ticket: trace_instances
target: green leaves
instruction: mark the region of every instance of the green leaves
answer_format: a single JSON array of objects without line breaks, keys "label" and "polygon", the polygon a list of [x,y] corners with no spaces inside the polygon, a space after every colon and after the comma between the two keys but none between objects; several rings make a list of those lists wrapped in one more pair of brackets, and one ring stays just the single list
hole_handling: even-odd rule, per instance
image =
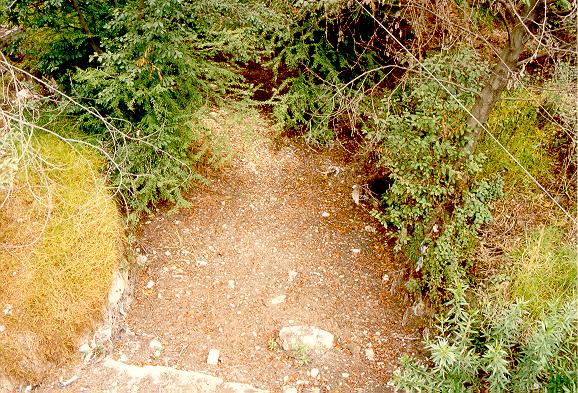
[{"label": "green leaves", "polygon": [[[467,279],[467,269],[471,263],[470,257],[480,226],[492,220],[489,208],[494,201],[501,196],[502,183],[500,179],[472,181],[480,171],[484,157],[480,155],[464,156],[459,149],[464,144],[467,115],[449,94],[438,85],[440,81],[465,105],[471,105],[476,89],[480,89],[480,77],[487,68],[471,51],[464,50],[456,52],[433,55],[424,61],[424,67],[431,72],[415,72],[388,97],[381,100],[381,116],[374,122],[372,139],[380,141],[381,162],[395,182],[382,198],[381,207],[372,213],[385,227],[393,229],[392,236],[396,239],[395,250],[404,252],[415,264],[415,271],[419,270],[421,289],[427,293],[431,300],[438,303],[448,296],[446,288]],[[425,253],[415,254],[416,246],[424,242],[431,244]],[[475,89],[461,90],[457,87],[464,85]],[[435,223],[438,231],[432,231]]]},{"label": "green leaves", "polygon": [[[454,297],[448,304],[449,308],[436,327],[437,335],[433,340],[426,340],[426,347],[429,352],[431,364],[427,366],[421,365],[417,360],[406,357],[401,360],[402,367],[394,372],[393,381],[395,386],[408,392],[486,392],[528,392],[536,390],[545,391],[572,391],[576,389],[576,369],[578,362],[575,353],[563,363],[556,362],[560,353],[571,354],[567,350],[576,349],[578,334],[575,329],[578,318],[575,301],[568,302],[562,307],[553,306],[538,321],[533,321],[523,302],[517,302],[507,305],[482,297],[479,306],[472,306],[465,300],[463,287],[452,291]],[[544,390],[549,385],[557,388]]]}]

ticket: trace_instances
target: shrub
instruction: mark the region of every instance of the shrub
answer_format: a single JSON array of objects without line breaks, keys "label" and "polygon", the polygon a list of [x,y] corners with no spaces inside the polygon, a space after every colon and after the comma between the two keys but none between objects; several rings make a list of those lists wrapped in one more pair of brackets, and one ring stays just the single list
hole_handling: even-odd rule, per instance
[{"label": "shrub", "polygon": [[0,324],[6,329],[0,336],[0,372],[28,383],[37,383],[49,373],[51,368],[75,354],[80,336],[88,332],[100,320],[110,287],[113,271],[117,269],[122,255],[123,241],[122,221],[113,198],[108,191],[105,179],[98,172],[98,168],[103,167],[103,159],[91,149],[68,144],[52,136],[38,132],[31,136],[22,135],[18,146],[22,159],[10,194],[0,192],[4,205],[0,212],[0,261],[0,295],[3,307],[11,306],[11,313],[3,312],[0,316]]},{"label": "shrub", "polygon": [[245,60],[259,56],[264,45],[259,45],[257,38],[267,34],[267,18],[272,17],[257,7],[252,13],[247,5],[236,1],[222,2],[209,1],[186,3],[178,1],[148,1],[143,13],[133,3],[117,10],[106,28],[119,33],[117,37],[104,45],[106,51],[97,57],[98,67],[79,71],[75,76],[74,88],[77,95],[85,97],[87,105],[96,107],[115,127],[104,127],[102,122],[84,112],[80,113],[80,126],[86,133],[101,135],[109,147],[118,170],[112,174],[113,184],[119,188],[135,216],[160,200],[172,202],[179,206],[187,206],[183,191],[190,187],[193,180],[202,181],[202,177],[193,170],[194,165],[206,152],[220,150],[206,145],[214,142],[193,115],[203,106],[215,104],[229,97],[242,98],[251,92],[232,66],[215,61],[217,56],[228,56],[229,60]]},{"label": "shrub", "polygon": [[[421,72],[412,75],[389,97],[383,98],[380,112],[374,126],[366,130],[367,138],[379,144],[380,163],[390,175],[393,185],[382,197],[380,209],[371,212],[385,227],[393,229],[392,236],[396,238],[395,251],[403,251],[411,258],[416,270],[421,270],[421,289],[426,290],[432,300],[439,301],[446,287],[450,287],[467,278],[467,270],[471,263],[470,256],[481,226],[491,220],[489,207],[501,194],[502,182],[500,178],[473,180],[479,172],[484,158],[480,155],[468,156],[459,150],[465,143],[466,114],[455,98],[467,107],[473,102],[473,94],[480,85],[480,78],[486,70],[484,63],[479,62],[471,51],[463,51],[431,56],[423,64],[432,74]],[[438,81],[442,81],[454,98],[439,86]],[[458,86],[468,86],[470,90],[461,90]]]},{"label": "shrub", "polygon": [[465,286],[451,290],[454,297],[448,304],[449,310],[438,322],[434,338],[426,338],[425,342],[431,364],[425,364],[406,356],[402,358],[402,368],[395,371],[392,382],[399,389],[409,392],[490,392],[577,391],[578,363],[576,356],[578,335],[575,329],[578,318],[576,311],[577,304],[576,299],[557,306],[550,306],[536,321],[528,315],[525,302],[520,300],[510,303],[482,297],[479,306],[474,306],[466,301]]}]

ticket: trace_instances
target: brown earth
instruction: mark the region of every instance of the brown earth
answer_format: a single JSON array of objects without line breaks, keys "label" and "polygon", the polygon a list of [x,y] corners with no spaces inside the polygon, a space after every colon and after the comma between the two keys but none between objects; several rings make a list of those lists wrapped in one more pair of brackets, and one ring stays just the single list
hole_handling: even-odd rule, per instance
[{"label": "brown earth", "polygon": [[[363,180],[352,170],[353,154],[340,145],[314,152],[305,145],[286,139],[274,146],[267,123],[253,121],[251,132],[237,132],[231,143],[236,156],[226,169],[212,176],[212,184],[189,195],[192,207],[173,215],[158,212],[144,219],[136,251],[148,260],[135,283],[133,303],[109,356],[137,366],[158,365],[197,371],[276,392],[292,387],[298,391],[385,392],[394,391],[387,384],[401,354],[413,352],[419,345],[420,335],[416,328],[402,322],[407,305],[403,306],[399,295],[390,291],[392,279],[401,268],[394,265],[385,237],[365,206],[353,204],[350,186]],[[334,348],[321,352],[298,348],[286,352],[279,346],[278,333],[281,328],[290,325],[312,325],[330,332],[335,336]],[[100,365],[97,361],[74,370],[80,378],[65,391],[123,391],[111,388],[111,375],[96,371]],[[235,125],[224,126],[223,113],[212,112],[211,127],[234,134]],[[214,366],[206,364],[209,349],[220,350],[220,362]],[[148,344],[156,338],[164,347],[156,357]],[[152,387],[141,391],[170,391]],[[310,376],[313,368],[319,371],[318,377]]]}]

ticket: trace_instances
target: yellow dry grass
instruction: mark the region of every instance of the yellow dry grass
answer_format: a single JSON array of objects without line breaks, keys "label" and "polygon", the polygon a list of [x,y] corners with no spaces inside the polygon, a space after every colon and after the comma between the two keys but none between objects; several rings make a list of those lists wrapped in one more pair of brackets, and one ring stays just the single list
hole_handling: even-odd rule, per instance
[{"label": "yellow dry grass", "polygon": [[53,367],[69,359],[76,350],[80,336],[90,330],[101,317],[111,283],[112,272],[117,268],[121,255],[123,234],[121,219],[114,201],[107,189],[105,181],[97,172],[103,161],[93,152],[85,148],[74,148],[52,136],[42,135],[34,139],[20,168],[12,191],[0,196],[0,236],[0,323],[4,330],[0,335],[0,372],[17,380],[32,383],[40,381]]}]

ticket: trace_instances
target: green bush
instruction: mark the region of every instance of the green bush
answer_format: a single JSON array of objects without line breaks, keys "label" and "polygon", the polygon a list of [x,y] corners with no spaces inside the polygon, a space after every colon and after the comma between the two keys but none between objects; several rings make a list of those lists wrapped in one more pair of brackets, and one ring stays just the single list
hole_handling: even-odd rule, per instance
[{"label": "green bush", "polygon": [[[203,180],[192,168],[207,152],[220,150],[206,144],[214,142],[195,118],[195,114],[201,107],[216,104],[230,98],[242,99],[250,94],[250,88],[232,66],[236,60],[243,61],[260,56],[266,45],[260,42],[275,27],[273,15],[258,7],[232,0],[223,2],[207,1],[187,3],[176,1],[147,1],[144,11],[132,3],[116,11],[111,22],[106,25],[107,30],[118,32],[117,37],[104,44],[105,51],[95,58],[98,67],[78,71],[74,78],[74,90],[77,96],[86,97],[87,105],[94,107],[108,119],[108,125],[83,112],[79,113],[80,126],[86,133],[100,135],[111,149],[117,169],[112,176],[113,184],[119,188],[133,212],[139,213],[160,200],[166,200],[181,206],[187,205],[182,192],[191,186],[191,180]],[[214,60],[219,56],[229,59],[229,65]]]},{"label": "green bush", "polygon": [[[366,129],[367,138],[379,143],[381,164],[394,182],[391,187],[382,197],[381,206],[371,213],[386,227],[393,230],[392,236],[396,238],[396,251],[404,251],[421,272],[420,286],[437,303],[444,294],[444,290],[467,278],[467,270],[471,263],[470,258],[480,227],[491,220],[489,207],[501,194],[502,182],[500,178],[472,181],[479,172],[483,161],[483,155],[466,155],[459,149],[465,144],[466,114],[454,97],[467,107],[472,104],[475,90],[480,88],[480,80],[488,68],[470,51],[462,51],[430,56],[423,64],[432,74],[423,71],[412,75],[390,96],[383,99],[379,116],[373,127]],[[442,81],[452,95],[440,87],[438,81]],[[461,90],[458,86],[468,86],[470,90]]]},{"label": "green bush", "polygon": [[454,297],[448,304],[449,310],[438,322],[434,338],[426,338],[425,344],[429,354],[430,364],[424,364],[415,359],[406,356],[402,357],[402,367],[394,372],[393,383],[397,388],[409,392],[524,392],[536,391],[557,392],[573,392],[578,388],[578,360],[576,356],[578,337],[575,327],[578,320],[576,300],[547,308],[538,320],[534,320],[527,311],[525,303],[520,300],[510,303],[482,297],[479,306],[470,305],[466,299],[464,286],[452,290]]},{"label": "green bush", "polygon": [[[269,64],[277,74],[283,68],[285,80],[278,89],[273,112],[279,128],[302,131],[308,141],[324,144],[332,140],[340,129],[347,129],[351,132],[355,131],[363,121],[365,114],[360,109],[365,98],[380,90],[387,76],[394,67],[394,52],[386,35],[376,33],[374,19],[355,3],[338,0],[298,1],[292,9],[285,10],[289,23],[289,29],[273,36],[278,51]],[[399,8],[387,2],[375,3],[374,15],[387,25],[395,24],[393,15]]]}]

